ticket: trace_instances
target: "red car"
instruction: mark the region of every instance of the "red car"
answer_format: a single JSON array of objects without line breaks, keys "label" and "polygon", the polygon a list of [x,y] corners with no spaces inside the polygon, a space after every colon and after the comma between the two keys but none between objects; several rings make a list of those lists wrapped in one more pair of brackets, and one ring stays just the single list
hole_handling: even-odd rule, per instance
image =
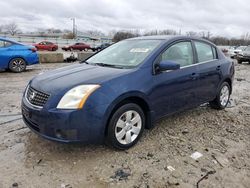
[{"label": "red car", "polygon": [[55,44],[51,42],[45,41],[43,41],[37,44],[34,44],[34,46],[38,49],[36,50],[41,50],[56,51],[58,49],[58,45]]},{"label": "red car", "polygon": [[83,51],[83,50],[86,51],[89,49],[91,49],[90,45],[83,43],[76,43],[74,44],[69,46],[65,46],[61,48],[66,51],[78,50]]}]

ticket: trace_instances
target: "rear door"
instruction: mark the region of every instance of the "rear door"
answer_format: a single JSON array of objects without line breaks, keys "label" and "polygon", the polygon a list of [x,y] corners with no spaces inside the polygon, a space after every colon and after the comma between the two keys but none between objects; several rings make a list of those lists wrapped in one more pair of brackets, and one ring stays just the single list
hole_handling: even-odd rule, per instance
[{"label": "rear door", "polygon": [[85,43],[80,43],[79,50],[84,50],[86,47]]},{"label": "rear door", "polygon": [[52,50],[53,47],[53,43],[49,42],[46,42],[46,50]]},{"label": "rear door", "polygon": [[80,44],[78,43],[76,43],[71,47],[75,50],[79,50],[79,48]]},{"label": "rear door", "polygon": [[178,70],[162,72],[157,74],[153,77],[154,87],[151,94],[150,99],[152,102],[154,110],[156,114],[156,118],[159,118],[165,115],[172,114],[172,113],[196,106],[197,103],[196,98],[196,92],[198,84],[198,76],[196,66],[194,63],[194,53],[191,41],[182,41],[176,43],[172,45],[168,48],[160,55],[159,62],[164,60],[168,60],[173,61],[180,64],[181,68]]},{"label": "rear door", "polygon": [[196,51],[197,57],[196,61],[199,77],[199,85],[197,95],[197,99],[200,104],[214,99],[216,95],[216,92],[222,77],[221,66],[220,60],[218,58],[217,52],[216,48],[208,43],[207,43],[200,41],[193,41]]}]

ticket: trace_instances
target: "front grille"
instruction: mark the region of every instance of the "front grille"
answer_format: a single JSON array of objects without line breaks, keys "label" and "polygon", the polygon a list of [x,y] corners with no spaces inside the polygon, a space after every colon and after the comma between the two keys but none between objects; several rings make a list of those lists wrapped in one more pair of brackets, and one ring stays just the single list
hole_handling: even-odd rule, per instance
[{"label": "front grille", "polygon": [[40,91],[36,90],[30,86],[27,88],[26,95],[26,99],[27,99],[29,103],[38,107],[43,107],[47,101],[50,95]]}]

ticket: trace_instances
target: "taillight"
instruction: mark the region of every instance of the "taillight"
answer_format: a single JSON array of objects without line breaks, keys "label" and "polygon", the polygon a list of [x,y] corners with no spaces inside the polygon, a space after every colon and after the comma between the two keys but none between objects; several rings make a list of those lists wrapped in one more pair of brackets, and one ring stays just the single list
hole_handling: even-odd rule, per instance
[{"label": "taillight", "polygon": [[35,47],[33,48],[28,49],[32,51],[32,52],[36,52],[37,50]]}]

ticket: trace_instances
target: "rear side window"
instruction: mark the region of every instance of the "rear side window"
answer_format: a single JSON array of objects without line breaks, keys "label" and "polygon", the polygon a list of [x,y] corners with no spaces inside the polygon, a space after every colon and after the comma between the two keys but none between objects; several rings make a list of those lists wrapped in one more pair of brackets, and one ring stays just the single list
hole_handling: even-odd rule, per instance
[{"label": "rear side window", "polygon": [[12,45],[12,43],[4,41],[0,41],[0,48],[8,47]]},{"label": "rear side window", "polygon": [[193,54],[191,42],[181,42],[177,43],[168,48],[162,55],[161,60],[168,60],[173,61],[179,64],[180,64],[181,67],[186,66],[193,64]]},{"label": "rear side window", "polygon": [[196,49],[198,58],[198,63],[203,62],[210,61],[217,58],[217,56],[216,49],[210,45],[202,42],[194,42],[195,44]]},{"label": "rear side window", "polygon": [[4,41],[0,41],[0,48],[4,47],[5,45],[4,46]]}]

